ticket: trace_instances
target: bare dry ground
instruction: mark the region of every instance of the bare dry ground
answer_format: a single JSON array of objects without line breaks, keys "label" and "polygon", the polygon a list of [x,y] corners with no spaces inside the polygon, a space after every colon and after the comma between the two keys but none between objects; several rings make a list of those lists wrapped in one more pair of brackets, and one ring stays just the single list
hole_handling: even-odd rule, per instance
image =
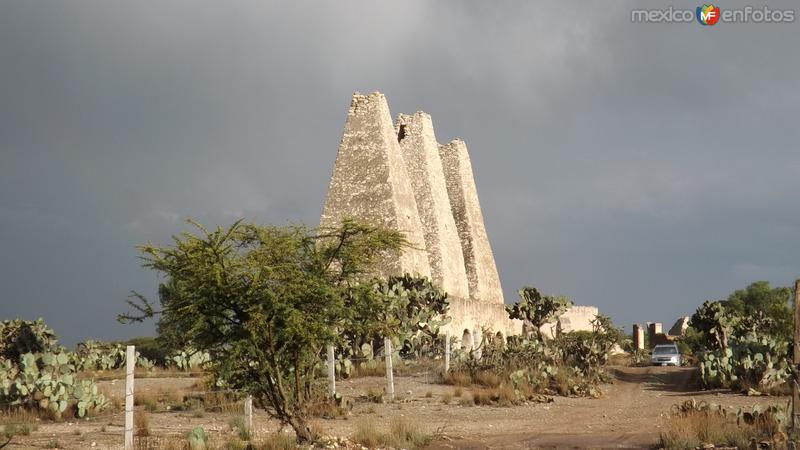
[{"label": "bare dry ground", "polygon": [[[438,437],[429,447],[435,449],[615,448],[652,448],[657,443],[663,418],[671,406],[692,398],[731,407],[750,406],[757,404],[786,404],[787,399],[779,397],[751,397],[716,391],[695,391],[689,386],[693,369],[650,367],[643,368],[617,367],[611,369],[616,382],[603,387],[604,396],[598,399],[555,397],[553,402],[510,407],[462,406],[459,399],[471,395],[466,387],[459,398],[455,387],[437,384],[433,374],[421,373],[395,377],[397,401],[389,403],[374,403],[367,398],[367,392],[380,392],[384,386],[384,378],[368,377],[338,382],[338,388],[344,395],[356,399],[352,414],[338,419],[319,419],[314,422],[326,435],[349,436],[360,421],[371,420],[378,428],[385,427],[393,418],[404,417]],[[61,448],[76,449],[97,448],[119,449],[122,445],[123,415],[117,414],[86,420],[57,423],[41,423],[32,435],[16,438],[10,449],[49,448],[56,442]],[[212,442],[221,443],[234,434],[229,424],[235,411],[217,412],[148,412],[150,434],[158,436],[179,436],[196,426],[202,426],[211,436]],[[191,389],[197,379],[177,378],[137,379],[137,392]],[[262,411],[257,411],[254,420],[256,437],[280,430],[280,426]],[[122,380],[100,382],[106,392],[121,399],[124,384]]]}]

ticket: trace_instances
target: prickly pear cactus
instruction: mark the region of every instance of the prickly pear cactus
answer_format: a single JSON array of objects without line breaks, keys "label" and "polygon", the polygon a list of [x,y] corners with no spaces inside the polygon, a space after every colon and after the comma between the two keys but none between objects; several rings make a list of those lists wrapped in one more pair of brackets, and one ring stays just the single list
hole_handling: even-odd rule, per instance
[{"label": "prickly pear cactus", "polygon": [[196,427],[188,434],[187,438],[189,446],[191,450],[206,450],[207,447],[208,437],[203,428],[201,427]]},{"label": "prickly pear cactus", "polygon": [[181,370],[187,371],[202,368],[203,365],[210,361],[210,357],[209,353],[196,351],[189,349],[185,349],[174,353],[174,354],[167,358],[167,363],[176,367]]},{"label": "prickly pear cactus", "polygon": [[[97,387],[92,380],[76,380],[77,369],[75,364],[76,356],[57,345],[54,334],[40,321],[33,322],[17,321],[0,321],[0,333],[4,336],[24,336],[25,343],[14,346],[5,345],[8,349],[35,348],[39,351],[18,354],[14,359],[0,357],[0,403],[46,409],[52,411],[58,418],[68,410],[80,418],[91,412],[107,408],[111,402],[97,391]],[[34,331],[42,334],[34,336],[28,333]],[[13,332],[7,332],[10,327]],[[27,330],[20,333],[18,330]]]}]

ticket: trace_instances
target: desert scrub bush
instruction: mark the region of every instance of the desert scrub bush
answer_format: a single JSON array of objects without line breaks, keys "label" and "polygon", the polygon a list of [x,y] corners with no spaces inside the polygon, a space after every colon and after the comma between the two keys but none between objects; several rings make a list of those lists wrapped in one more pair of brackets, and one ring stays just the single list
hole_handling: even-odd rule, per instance
[{"label": "desert scrub bush", "polygon": [[660,437],[660,447],[667,449],[691,449],[706,444],[744,448],[750,448],[752,442],[769,442],[772,448],[783,448],[787,441],[786,427],[789,416],[784,408],[772,406],[762,410],[758,405],[749,410],[739,409],[735,411],[704,402],[697,402],[692,399],[680,405],[674,405],[664,424]]},{"label": "desert scrub bush", "polygon": [[372,449],[382,447],[413,450],[423,447],[429,443],[432,437],[423,431],[419,425],[403,417],[396,417],[391,419],[388,425],[388,430],[381,432],[374,421],[370,419],[364,420],[358,423],[354,432],[351,436],[351,440],[361,445]]},{"label": "desert scrub bush", "polygon": [[149,421],[148,416],[146,411],[140,410],[136,410],[134,413],[134,431],[136,436],[149,436],[150,434]]},{"label": "desert scrub bush", "polygon": [[294,450],[298,448],[295,436],[290,434],[278,432],[279,433],[273,433],[253,445],[253,450]]},{"label": "desert scrub bush", "polygon": [[447,392],[445,392],[444,394],[443,392],[441,399],[443,404],[447,405],[448,403],[449,405],[452,400],[453,396],[451,393]]},{"label": "desert scrub bush", "polygon": [[[599,316],[593,321],[594,331],[567,333],[550,340],[539,341],[523,336],[512,336],[505,342],[483,341],[481,358],[463,357],[456,359],[451,370],[442,379],[444,383],[459,386],[474,386],[482,388],[503,390],[503,404],[515,404],[526,401],[546,401],[543,395],[582,396],[596,397],[600,395],[599,385],[610,380],[605,370],[609,355],[621,335],[605,317]],[[516,397],[512,402],[509,392],[514,392]]]},{"label": "desert scrub bush", "polygon": [[231,417],[228,424],[232,431],[236,432],[238,438],[244,441],[249,441],[251,436],[247,429],[244,416],[240,415],[236,415]]}]

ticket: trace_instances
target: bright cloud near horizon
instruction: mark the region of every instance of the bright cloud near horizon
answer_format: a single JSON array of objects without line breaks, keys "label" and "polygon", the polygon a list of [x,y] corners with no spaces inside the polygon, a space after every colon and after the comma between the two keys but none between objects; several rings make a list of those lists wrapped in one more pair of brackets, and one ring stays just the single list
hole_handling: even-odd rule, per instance
[{"label": "bright cloud near horizon", "polygon": [[[135,246],[148,241],[168,243],[190,217],[210,226],[242,218],[276,224],[318,222],[352,91],[386,93],[393,115],[423,110],[431,114],[440,143],[460,136],[469,147],[486,223],[507,301],[525,284],[573,298],[578,304],[595,305],[628,330],[633,322],[660,321],[667,327],[707,299],[718,299],[758,279],[785,286],[800,276],[800,210],[796,206],[800,184],[800,33],[797,24],[632,24],[631,9],[643,7],[636,1],[594,2],[342,2],[182,1],[109,3],[105,1],[39,2],[12,0],[0,4],[0,254],[0,318],[44,318],[66,344],[90,338],[115,339],[154,333],[152,324],[125,326],[114,321],[131,289],[155,299],[159,277],[141,268]],[[792,2],[769,2],[770,8],[795,8]],[[694,10],[696,3],[677,1],[670,5]],[[725,7],[741,7],[745,2],[726,2]]]}]

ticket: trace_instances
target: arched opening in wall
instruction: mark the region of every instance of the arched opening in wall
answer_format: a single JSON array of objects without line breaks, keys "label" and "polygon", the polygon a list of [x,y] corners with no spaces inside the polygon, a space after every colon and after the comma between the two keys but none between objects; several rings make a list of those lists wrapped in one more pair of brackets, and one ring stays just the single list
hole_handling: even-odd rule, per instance
[{"label": "arched opening in wall", "polygon": [[402,142],[406,135],[406,126],[405,124],[401,124],[399,127],[398,134],[397,136],[398,142]]},{"label": "arched opening in wall", "polygon": [[462,336],[461,343],[461,349],[467,351],[471,350],[473,342],[472,341],[472,337],[469,331],[470,330],[465,329]]}]

